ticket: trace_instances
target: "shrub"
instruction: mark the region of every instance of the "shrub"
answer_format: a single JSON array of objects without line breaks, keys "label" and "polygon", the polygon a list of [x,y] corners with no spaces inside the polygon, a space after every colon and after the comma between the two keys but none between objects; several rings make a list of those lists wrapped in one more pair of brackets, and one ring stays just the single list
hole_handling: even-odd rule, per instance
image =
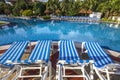
[{"label": "shrub", "polygon": [[102,18],[103,21],[108,21],[108,19],[106,18]]},{"label": "shrub", "polygon": [[27,0],[15,0],[16,2],[14,6],[13,7],[12,11],[14,16],[21,16],[21,15],[20,11],[23,10],[27,9],[27,5],[28,5],[26,1]]},{"label": "shrub", "polygon": [[115,22],[115,20],[110,19],[106,18],[102,18],[102,21],[109,22]]},{"label": "shrub", "polygon": [[34,14],[37,15],[44,15],[44,12],[46,8],[46,5],[44,3],[40,2],[36,2],[36,4],[35,2],[33,6]]},{"label": "shrub", "polygon": [[31,10],[24,10],[22,13],[23,16],[32,16],[33,15],[33,11]]},{"label": "shrub", "polygon": [[41,17],[45,20],[48,20],[52,18],[48,15],[44,16]]}]

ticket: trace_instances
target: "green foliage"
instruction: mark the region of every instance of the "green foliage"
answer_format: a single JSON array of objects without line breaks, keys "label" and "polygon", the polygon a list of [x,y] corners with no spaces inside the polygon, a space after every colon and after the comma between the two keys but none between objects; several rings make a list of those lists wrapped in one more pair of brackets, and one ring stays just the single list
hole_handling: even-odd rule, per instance
[{"label": "green foliage", "polygon": [[0,3],[0,14],[4,14],[4,7],[5,3],[1,2]]},{"label": "green foliage", "polygon": [[102,21],[108,21],[108,18],[102,18]]},{"label": "green foliage", "polygon": [[44,16],[41,17],[45,20],[49,20],[51,17],[48,15]]},{"label": "green foliage", "polygon": [[15,5],[13,10],[13,14],[16,16],[20,16],[21,14],[20,15],[21,8],[23,10],[27,9],[27,2],[26,4],[25,0],[17,0],[17,1]]},{"label": "green foliage", "polygon": [[29,3],[27,6],[28,9],[33,10],[34,4],[35,3]]},{"label": "green foliage", "polygon": [[12,13],[12,9],[13,7],[8,4],[3,3],[5,2],[0,2],[0,14],[3,14],[10,15],[8,14]]},{"label": "green foliage", "polygon": [[120,0],[109,0],[111,1],[106,1],[99,3],[99,6],[98,4],[97,10],[105,14],[104,17],[108,18],[110,16],[114,15],[115,12],[117,16],[118,15],[120,14],[120,7],[119,3],[120,5]]},{"label": "green foliage", "polygon": [[45,4],[44,4],[41,2],[36,2],[35,4],[34,2],[33,10],[35,15],[44,15],[44,12],[46,8]]},{"label": "green foliage", "polygon": [[0,0],[0,4],[1,2],[5,3],[5,0]]},{"label": "green foliage", "polygon": [[59,9],[60,11],[60,4],[59,0],[48,0],[47,4],[46,5],[46,9],[48,10],[53,14],[54,14],[57,12],[55,11]]},{"label": "green foliage", "polygon": [[[76,15],[80,15],[79,13],[81,9],[87,10],[85,11],[92,10],[94,12],[96,12],[97,11],[102,13],[103,14],[102,17],[109,18],[109,17],[114,15],[115,16],[120,16],[120,0],[75,0],[77,1],[73,0],[61,0],[63,1],[55,0],[48,0],[48,2],[33,2],[29,3],[28,0],[16,0],[16,1],[15,5],[11,6],[7,4],[6,4],[4,0],[0,0],[0,14],[6,14],[8,15],[12,13],[13,15],[17,16],[21,16],[24,10],[31,10],[33,13],[33,15],[41,15],[41,16],[45,15],[45,10],[48,10],[51,14],[60,15],[70,15],[68,16]],[[87,15],[89,14],[84,14]]]},{"label": "green foliage", "polygon": [[33,14],[32,10],[24,10],[22,13],[23,16],[32,16]]},{"label": "green foliage", "polygon": [[107,22],[115,22],[115,20],[110,19],[106,18],[102,18],[102,21]]},{"label": "green foliage", "polygon": [[4,9],[4,13],[8,15],[11,13],[10,10],[11,9]]}]

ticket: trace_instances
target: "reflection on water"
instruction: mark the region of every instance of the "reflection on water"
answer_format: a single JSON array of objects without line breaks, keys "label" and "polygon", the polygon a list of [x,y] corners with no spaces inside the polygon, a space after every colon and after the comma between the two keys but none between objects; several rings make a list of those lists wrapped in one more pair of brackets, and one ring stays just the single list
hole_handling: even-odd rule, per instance
[{"label": "reflection on water", "polygon": [[119,28],[119,24],[109,24],[109,27],[116,28],[116,29]]},{"label": "reflection on water", "polygon": [[55,23],[54,25],[54,20],[52,20],[51,22],[51,26],[52,24],[54,27]]},{"label": "reflection on water", "polygon": [[110,24],[106,24],[104,23],[94,24],[84,23],[76,22],[58,21],[49,21],[29,20],[31,21],[22,22],[24,21],[18,22],[17,21],[17,25],[13,25],[13,27],[8,27],[4,29],[0,29],[0,45],[10,43],[15,41],[28,40],[39,40],[50,39],[54,40],[69,39],[76,41],[82,42],[85,41],[95,41],[99,42],[102,46],[106,46],[114,50],[116,50],[120,51],[120,27],[118,24],[117,28],[112,27],[110,27],[114,25]]}]

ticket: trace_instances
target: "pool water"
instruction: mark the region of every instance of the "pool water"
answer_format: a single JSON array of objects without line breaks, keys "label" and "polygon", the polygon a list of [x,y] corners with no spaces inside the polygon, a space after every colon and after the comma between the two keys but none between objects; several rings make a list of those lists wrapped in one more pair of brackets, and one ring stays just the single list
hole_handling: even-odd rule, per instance
[{"label": "pool water", "polygon": [[13,42],[16,41],[21,41],[28,40],[32,41],[43,40],[59,40],[68,39],[80,42],[87,41],[95,41],[100,43],[100,45],[105,47],[116,51],[120,51],[120,25],[115,24],[101,23],[95,23],[79,22],[61,21],[55,21],[51,20],[47,21],[43,21],[35,19],[31,20],[21,20],[17,19],[15,20],[6,20],[12,22],[12,24],[11,25],[7,25],[0,27],[0,45],[8,44]]}]

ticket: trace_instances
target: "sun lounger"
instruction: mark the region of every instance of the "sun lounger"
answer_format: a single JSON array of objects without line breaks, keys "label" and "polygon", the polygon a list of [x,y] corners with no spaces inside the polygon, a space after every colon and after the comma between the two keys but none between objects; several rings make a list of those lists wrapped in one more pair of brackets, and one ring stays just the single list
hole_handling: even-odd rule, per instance
[{"label": "sun lounger", "polygon": [[[117,71],[117,68],[115,72],[114,72],[111,70],[119,67],[120,69],[120,65],[118,64],[113,63],[113,61],[103,50],[97,42],[83,42],[82,44],[82,48],[86,47],[84,48],[88,51],[86,51],[91,59],[94,60],[93,68],[100,79],[100,80],[110,80],[110,78],[109,74],[111,73],[116,74],[120,74],[120,72]],[[101,72],[105,72],[107,75],[107,79],[101,74]]]},{"label": "sun lounger", "polygon": [[[83,77],[87,80],[91,80],[89,76],[84,68],[86,64],[88,64],[89,61],[85,60],[87,61],[80,59],[79,54],[78,54],[73,41],[69,40],[63,40],[58,42],[60,43],[58,44],[59,46],[59,61],[58,59],[56,74],[57,72],[56,79],[59,80],[63,80],[63,78],[68,77]],[[80,75],[67,75],[66,72],[67,69],[72,70],[81,70],[82,74],[83,75],[78,74]]]},{"label": "sun lounger", "polygon": [[[49,40],[40,40],[42,41],[38,41],[38,42],[33,50],[30,55],[28,59],[23,61],[24,60],[19,61],[18,60],[19,64],[23,64],[21,68],[20,73],[18,77],[21,78],[31,78],[35,77],[36,78],[41,77],[41,80],[46,80],[46,77],[49,71],[49,80],[51,80],[51,68],[50,55],[51,41]],[[33,70],[34,69],[39,69],[39,74],[37,75],[24,75],[22,74],[24,70]]]},{"label": "sun lounger", "polygon": [[[28,43],[28,41],[24,41],[20,42],[14,42],[8,50],[4,53],[2,54],[4,55],[0,56],[0,67],[2,71],[2,69],[5,70],[6,67],[6,69],[10,69],[10,70],[7,75],[5,75],[2,79],[2,80],[6,80],[10,74],[12,74],[17,68],[18,70],[18,66],[12,65],[14,64],[10,64],[6,61],[10,61],[8,60],[15,62],[16,60],[20,60],[20,59],[22,56],[26,47],[27,47]],[[3,71],[3,72],[4,72],[5,71]]]}]

